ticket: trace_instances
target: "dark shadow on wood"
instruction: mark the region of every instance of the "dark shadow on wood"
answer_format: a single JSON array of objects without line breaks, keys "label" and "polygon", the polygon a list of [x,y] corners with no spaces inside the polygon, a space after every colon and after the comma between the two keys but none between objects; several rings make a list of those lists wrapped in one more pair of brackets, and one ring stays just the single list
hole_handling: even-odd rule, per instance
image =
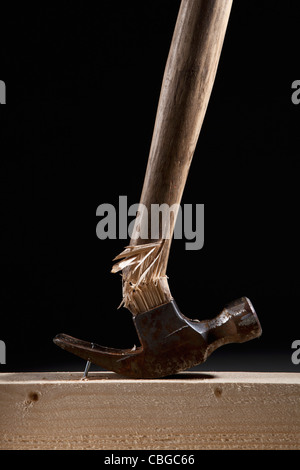
[{"label": "dark shadow on wood", "polygon": [[197,372],[186,372],[188,373],[183,373],[171,375],[164,378],[164,379],[169,380],[187,380],[185,379],[192,380],[194,379],[199,380],[203,380],[212,379],[216,378],[216,375],[212,374]]}]

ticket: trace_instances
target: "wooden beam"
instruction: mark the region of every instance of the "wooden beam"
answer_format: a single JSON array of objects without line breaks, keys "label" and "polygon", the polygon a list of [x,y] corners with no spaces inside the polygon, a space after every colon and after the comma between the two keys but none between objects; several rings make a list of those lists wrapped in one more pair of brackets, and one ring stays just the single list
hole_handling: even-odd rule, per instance
[{"label": "wooden beam", "polygon": [[106,372],[92,373],[88,381],[81,381],[82,373],[0,373],[0,449],[71,449],[148,450],[245,449],[300,449],[300,374],[292,373],[191,372],[182,373],[168,379],[150,380],[131,380]]}]

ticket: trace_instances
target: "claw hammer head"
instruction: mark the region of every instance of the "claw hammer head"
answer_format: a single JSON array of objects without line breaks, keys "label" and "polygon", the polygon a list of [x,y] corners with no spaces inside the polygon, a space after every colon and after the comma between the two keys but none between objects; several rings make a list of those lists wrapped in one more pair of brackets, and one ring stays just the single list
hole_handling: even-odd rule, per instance
[{"label": "claw hammer head", "polygon": [[204,362],[212,352],[222,345],[230,343],[241,343],[259,337],[262,332],[259,320],[251,303],[248,298],[244,297],[227,305],[218,316],[213,319],[202,321],[189,319],[182,314],[174,301],[162,305],[147,312],[139,314],[133,320],[142,346],[132,349],[116,349],[103,347],[62,334],[58,335],[54,338],[54,343],[68,351],[105,369],[113,371],[121,375],[133,378],[155,378],[164,377],[190,368]]}]

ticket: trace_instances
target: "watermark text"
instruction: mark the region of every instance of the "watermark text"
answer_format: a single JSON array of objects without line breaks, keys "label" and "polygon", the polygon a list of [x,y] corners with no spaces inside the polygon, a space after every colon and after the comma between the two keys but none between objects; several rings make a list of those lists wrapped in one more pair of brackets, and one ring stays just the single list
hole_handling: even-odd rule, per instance
[{"label": "watermark text", "polygon": [[295,349],[291,357],[292,363],[295,365],[299,365],[300,363],[300,340],[294,340],[291,346],[292,349]]},{"label": "watermark text", "polygon": [[[96,235],[100,240],[111,239],[127,239],[128,237],[132,239],[152,240],[171,239],[174,227],[174,239],[184,239],[188,241],[185,244],[186,250],[200,250],[204,245],[204,204],[185,204],[182,208],[178,203],[171,206],[167,204],[152,204],[150,210],[142,204],[133,204],[128,207],[127,196],[120,196],[118,210],[111,204],[103,204],[99,205],[96,211],[96,216],[101,218],[96,227]],[[136,217],[131,221],[127,220],[130,217]]]},{"label": "watermark text", "polygon": [[6,86],[4,81],[0,80],[0,104],[6,104]]},{"label": "watermark text", "polygon": [[0,364],[6,364],[6,346],[4,342],[5,341],[0,340]]},{"label": "watermark text", "polygon": [[292,84],[291,88],[294,90],[291,97],[292,103],[296,105],[300,104],[300,80],[295,80]]}]

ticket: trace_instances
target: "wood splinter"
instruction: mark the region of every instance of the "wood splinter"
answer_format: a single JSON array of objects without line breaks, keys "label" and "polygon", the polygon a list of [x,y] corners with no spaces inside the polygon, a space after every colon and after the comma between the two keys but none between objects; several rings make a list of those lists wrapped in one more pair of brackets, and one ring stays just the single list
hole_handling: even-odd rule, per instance
[{"label": "wood splinter", "polygon": [[126,307],[134,315],[147,311],[156,306],[169,302],[172,298],[168,284],[167,277],[164,271],[162,271],[162,263],[161,261],[165,244],[164,240],[156,243],[149,243],[144,245],[130,246],[126,247],[124,251],[113,260],[115,261],[120,260],[112,267],[112,272],[116,273],[122,270],[123,292],[123,299],[120,305]]}]

